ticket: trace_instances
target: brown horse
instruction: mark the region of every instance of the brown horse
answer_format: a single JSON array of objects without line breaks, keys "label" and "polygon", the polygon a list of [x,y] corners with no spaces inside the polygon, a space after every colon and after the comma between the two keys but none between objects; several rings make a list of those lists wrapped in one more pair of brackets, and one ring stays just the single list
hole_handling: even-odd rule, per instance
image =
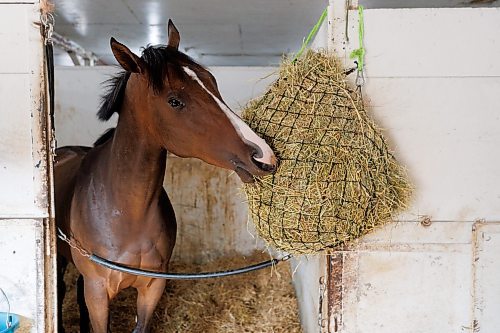
[{"label": "brown horse", "polygon": [[[110,42],[114,57],[125,71],[114,78],[98,113],[99,119],[108,120],[115,111],[120,116],[115,130],[107,133],[92,147],[65,147],[58,149],[55,172],[56,186],[56,216],[59,227],[85,249],[102,257],[136,268],[159,271],[166,271],[176,238],[176,222],[172,206],[162,185],[166,166],[167,151],[182,157],[195,157],[214,165],[235,171],[244,182],[252,181],[254,176],[269,174],[276,169],[276,158],[269,146],[259,137],[223,102],[214,77],[204,68],[178,50],[180,38],[176,27],[169,20],[168,31],[168,46],[147,46],[140,57],[112,38]],[[85,301],[90,315],[90,322],[95,333],[108,332],[109,303],[123,288],[132,287],[137,288],[137,323],[134,332],[148,332],[153,312],[164,290],[165,280],[140,277],[110,270],[93,263],[65,243],[60,242],[58,246],[62,254],[73,262],[83,277]]]}]

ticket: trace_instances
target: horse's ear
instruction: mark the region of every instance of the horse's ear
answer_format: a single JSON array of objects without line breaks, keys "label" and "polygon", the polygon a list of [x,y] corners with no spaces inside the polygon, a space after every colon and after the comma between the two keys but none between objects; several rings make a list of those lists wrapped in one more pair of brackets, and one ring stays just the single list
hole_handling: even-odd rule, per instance
[{"label": "horse's ear", "polygon": [[180,36],[179,32],[173,23],[171,19],[169,19],[168,24],[168,43],[167,45],[173,48],[178,49],[180,41]]},{"label": "horse's ear", "polygon": [[128,48],[111,37],[110,41],[110,45],[115,58],[122,67],[127,71],[135,73],[144,73],[144,63],[142,59],[136,55]]}]

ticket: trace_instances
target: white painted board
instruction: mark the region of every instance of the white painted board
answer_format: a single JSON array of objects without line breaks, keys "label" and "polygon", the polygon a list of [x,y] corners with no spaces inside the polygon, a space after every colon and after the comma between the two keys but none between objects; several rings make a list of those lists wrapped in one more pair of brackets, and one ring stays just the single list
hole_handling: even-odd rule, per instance
[{"label": "white painted board", "polygon": [[0,74],[0,128],[0,182],[2,190],[0,192],[0,215],[22,215],[33,206],[34,198],[32,151],[32,138],[31,134],[32,124],[29,84],[30,76],[26,74]]},{"label": "white painted board", "polygon": [[[480,77],[500,76],[500,64],[497,60],[500,49],[498,38],[500,30],[500,8],[417,8],[413,9],[370,9],[364,11],[365,31],[364,46],[366,50],[365,64],[368,77],[461,77],[467,76]],[[349,42],[347,55],[354,49],[358,48],[357,19],[358,15],[357,11],[350,11],[348,26]]]},{"label": "white painted board", "polygon": [[39,8],[31,4],[0,4],[0,44],[9,46],[3,48],[0,57],[0,185],[2,189],[0,193],[0,217],[47,217],[45,158],[45,145],[42,137],[46,134],[41,130],[43,118],[41,114],[41,94],[42,44],[39,27],[35,24],[39,19]]},{"label": "white painted board", "polygon": [[376,232],[349,251],[344,252],[342,308],[340,332],[359,333],[371,332],[384,333],[400,332],[405,333],[452,332],[468,332],[473,322],[471,310],[472,298],[472,278],[471,271],[472,247],[471,241],[472,223],[434,223],[427,228],[416,222],[403,222]]},{"label": "white painted board", "polygon": [[[0,247],[1,251],[0,260],[0,286],[8,296],[12,312],[22,316],[23,332],[43,332],[45,320],[43,306],[45,301],[44,292],[44,241],[42,220],[19,219],[17,220],[0,220]],[[6,312],[8,307],[0,295],[0,311]]]},{"label": "white painted board", "polygon": [[475,232],[474,263],[474,311],[475,319],[473,324],[474,332],[481,333],[493,333],[498,332],[500,325],[500,281],[500,263],[499,259],[500,247],[500,223],[477,223]]},{"label": "white painted board", "polygon": [[[364,45],[366,50],[365,63],[366,84],[363,90],[367,105],[379,125],[383,128],[391,146],[395,150],[397,158],[408,168],[410,177],[416,188],[411,207],[398,220],[417,220],[424,215],[428,215],[435,221],[473,221],[477,219],[498,220],[500,213],[500,196],[497,189],[500,185],[500,174],[495,166],[498,162],[497,148],[500,143],[500,117],[498,113],[500,101],[497,97],[500,90],[500,69],[496,54],[500,54],[499,34],[492,33],[500,30],[500,8],[422,8],[418,9],[370,9],[364,11],[365,25]],[[353,66],[353,60],[348,57],[350,51],[358,47],[358,11],[350,11],[347,24],[349,40],[345,59],[347,68]],[[328,41],[322,35],[315,40],[314,48],[326,48]],[[342,39],[334,43],[340,49],[344,45]],[[345,28],[343,21],[336,30],[343,32]]]},{"label": "white painted board", "polygon": [[414,220],[426,214],[436,221],[471,221],[482,218],[490,220],[500,219],[500,174],[497,167],[500,156],[497,152],[500,144],[500,100],[497,95],[500,90],[500,76],[483,78],[478,77],[456,78],[369,78],[365,90],[366,102],[376,121],[383,129],[399,161],[407,166],[410,177],[416,188],[412,206],[400,219],[407,220]]},{"label": "white painted board", "polygon": [[30,66],[30,52],[31,47],[30,40],[30,21],[34,24],[32,12],[34,6],[31,4],[10,4],[0,3],[0,12],[1,16],[0,23],[0,41],[3,45],[0,57],[0,73],[28,73]]},{"label": "white painted board", "polygon": [[347,262],[343,269],[347,271],[352,270],[350,280],[344,281],[344,288],[348,288],[344,296],[345,307],[343,314],[343,323],[341,332],[358,333],[372,332],[383,333],[392,333],[467,332],[472,322],[470,307],[471,302],[470,275],[463,275],[470,269],[470,246],[462,245],[461,246],[435,249],[431,246],[402,252],[397,250],[380,252],[372,251],[347,254]]}]

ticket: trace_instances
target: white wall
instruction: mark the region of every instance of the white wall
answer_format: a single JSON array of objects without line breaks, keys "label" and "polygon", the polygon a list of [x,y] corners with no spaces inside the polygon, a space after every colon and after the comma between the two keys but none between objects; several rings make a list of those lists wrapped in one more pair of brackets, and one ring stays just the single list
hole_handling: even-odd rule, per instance
[{"label": "white wall", "polygon": [[500,105],[497,95],[500,90],[500,66],[496,54],[500,53],[498,33],[493,35],[491,31],[500,31],[500,8],[488,9],[444,9],[374,10],[366,12],[367,85],[365,90],[373,113],[387,131],[402,162],[407,165],[417,189],[412,207],[402,219],[413,220],[422,215],[427,215],[438,221],[472,221],[482,218],[490,220],[500,220],[500,198],[498,190],[500,175],[494,165],[498,162],[495,152],[500,142],[500,119],[498,112]]},{"label": "white wall", "polygon": [[32,3],[18,4],[0,3],[0,41],[4,46],[0,55],[0,133],[2,141],[0,147],[0,182],[2,189],[0,193],[0,217],[30,216],[35,217],[47,215],[46,203],[38,202],[38,196],[45,191],[45,184],[41,182],[33,182],[33,178],[38,178],[36,167],[41,157],[33,153],[38,149],[36,140],[40,137],[37,129],[40,116],[36,111],[40,106],[40,68],[42,59],[41,50],[41,37],[33,22],[39,19],[38,7]]},{"label": "white wall", "polygon": [[[342,258],[339,273],[331,277],[338,289],[330,292],[333,303],[330,329],[337,318],[337,332],[362,333],[369,332],[386,333],[498,332],[500,303],[498,296],[500,270],[500,255],[498,221],[500,217],[500,174],[497,167],[499,162],[500,128],[500,67],[497,60],[500,48],[500,32],[500,9],[470,9],[431,9],[365,10],[366,85],[362,88],[366,103],[377,122],[384,128],[398,159],[407,166],[416,189],[411,207],[399,217],[397,222],[369,235],[346,251],[336,253]],[[348,58],[350,51],[358,47],[357,11],[350,11],[348,25],[350,42],[344,44],[345,13],[335,13],[340,19],[334,28],[337,39],[332,43],[341,53],[344,47],[349,68],[353,63]],[[297,270],[296,283],[300,286],[305,279],[311,280],[310,272]],[[318,305],[301,302],[302,313],[313,313]],[[310,320],[306,332],[317,332],[317,324]],[[420,223],[424,216],[430,217],[431,225],[426,227]],[[318,289],[317,281],[311,290]]]},{"label": "white wall", "polygon": [[[247,254],[257,248],[262,248],[262,243],[252,236],[254,226],[248,223],[248,213],[244,196],[240,190],[241,183],[238,177],[231,172],[210,166],[196,159],[183,159],[170,155],[168,159],[166,176],[164,185],[174,206],[178,222],[177,242],[174,252],[174,260],[197,261],[204,261],[225,255],[232,251]],[[99,96],[104,92],[101,83],[119,69],[112,67],[57,67],[56,72],[56,134],[59,146],[70,145],[91,145],[106,128],[114,126],[117,118],[116,114],[109,122],[99,122],[95,116],[99,103]],[[217,79],[221,94],[230,107],[237,111],[251,99],[260,95],[274,77],[275,68],[261,67],[215,67],[210,69]]]}]

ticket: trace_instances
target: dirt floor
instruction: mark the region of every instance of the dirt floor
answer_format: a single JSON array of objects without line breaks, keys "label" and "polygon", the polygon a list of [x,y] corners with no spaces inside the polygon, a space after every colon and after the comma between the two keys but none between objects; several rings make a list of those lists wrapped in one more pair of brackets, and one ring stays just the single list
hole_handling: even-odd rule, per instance
[{"label": "dirt floor", "polygon": [[[181,333],[249,332],[262,333],[301,332],[298,316],[298,309],[294,291],[291,281],[291,273],[288,263],[282,263],[271,270],[270,268],[255,272],[232,277],[193,281],[168,281],[166,290],[154,315],[152,332],[164,333],[183,332]],[[135,323],[135,312],[136,292],[132,288],[121,292],[111,305],[111,332],[131,332]],[[235,268],[270,259],[267,254],[258,253],[249,257],[236,256],[217,261],[207,265],[191,265],[172,263],[169,271],[174,272],[199,272]],[[65,278],[68,290],[63,309],[66,333],[79,332],[79,316],[76,303],[76,285],[77,271],[73,266],[69,266]]]}]

